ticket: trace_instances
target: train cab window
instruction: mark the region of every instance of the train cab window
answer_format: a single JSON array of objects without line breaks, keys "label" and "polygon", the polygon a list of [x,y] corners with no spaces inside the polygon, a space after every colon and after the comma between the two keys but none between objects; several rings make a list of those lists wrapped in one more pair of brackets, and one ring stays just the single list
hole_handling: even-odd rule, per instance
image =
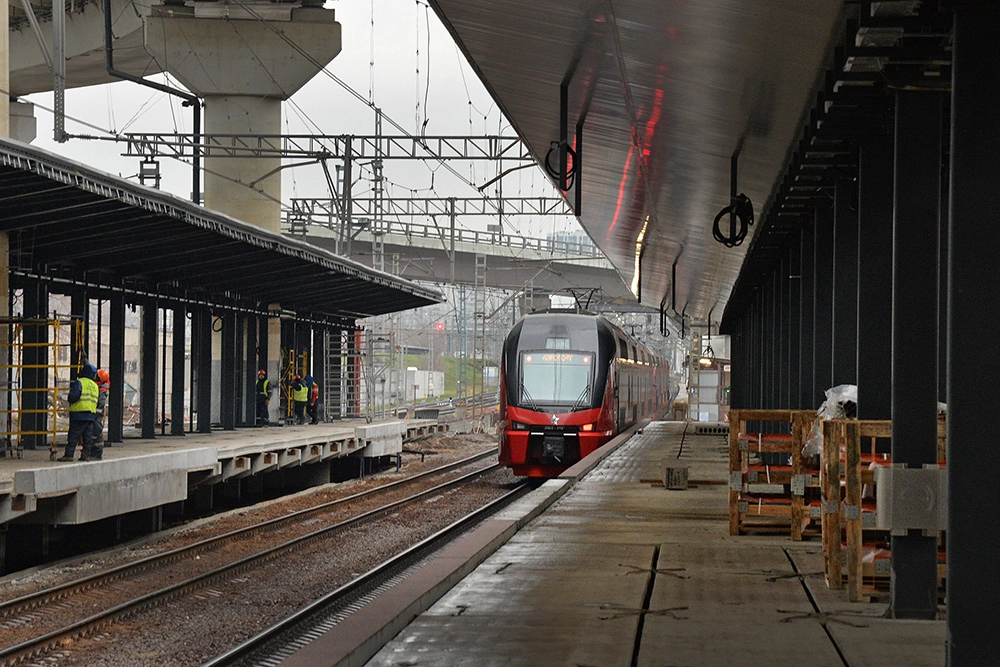
[{"label": "train cab window", "polygon": [[557,352],[541,351],[523,351],[520,356],[521,371],[520,375],[519,400],[523,405],[537,410],[539,405],[552,405],[569,406],[571,410],[589,408],[594,399],[593,384],[594,354],[582,351]]}]

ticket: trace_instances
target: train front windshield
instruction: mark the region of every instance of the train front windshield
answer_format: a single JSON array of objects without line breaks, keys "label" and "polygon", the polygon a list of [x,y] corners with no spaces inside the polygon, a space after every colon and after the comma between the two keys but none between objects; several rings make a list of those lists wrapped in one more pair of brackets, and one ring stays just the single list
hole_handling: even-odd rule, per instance
[{"label": "train front windshield", "polygon": [[594,353],[570,351],[529,351],[521,353],[521,380],[519,393],[521,406],[531,409],[541,406],[557,405],[575,409],[589,408],[593,399],[592,383],[594,360]]}]

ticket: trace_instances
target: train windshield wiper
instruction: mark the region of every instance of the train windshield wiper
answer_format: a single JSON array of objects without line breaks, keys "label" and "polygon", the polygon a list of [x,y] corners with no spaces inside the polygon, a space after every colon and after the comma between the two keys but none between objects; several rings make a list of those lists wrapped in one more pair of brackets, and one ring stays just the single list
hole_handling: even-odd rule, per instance
[{"label": "train windshield wiper", "polygon": [[522,400],[526,405],[526,406],[535,411],[538,411],[538,406],[525,387],[522,381],[520,388]]},{"label": "train windshield wiper", "polygon": [[576,400],[573,405],[570,411],[575,411],[579,408],[588,406],[589,401],[591,388],[588,383],[583,389],[580,395]]}]

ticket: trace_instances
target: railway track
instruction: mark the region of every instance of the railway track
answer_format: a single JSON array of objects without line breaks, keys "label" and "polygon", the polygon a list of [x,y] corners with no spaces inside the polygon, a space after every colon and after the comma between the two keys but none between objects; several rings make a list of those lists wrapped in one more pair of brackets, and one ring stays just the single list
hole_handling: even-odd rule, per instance
[{"label": "railway track", "polygon": [[254,667],[277,664],[355,611],[380,592],[402,579],[471,528],[534,487],[529,480],[522,480],[518,485],[503,496],[476,510],[403,552],[386,560],[367,572],[278,622],[231,650],[203,664],[202,667]]},{"label": "railway track", "polygon": [[[232,531],[11,600],[0,604],[0,647],[0,665],[15,665],[40,659],[68,643],[96,635],[116,621],[132,618],[139,613],[266,564],[307,545],[396,511],[403,507],[447,492],[496,469],[497,465],[486,465],[466,474],[455,472],[495,455],[495,448],[409,478]],[[398,496],[444,476],[451,478],[430,488],[388,501],[383,500],[389,495]],[[345,518],[350,509],[375,502],[376,507]]]}]

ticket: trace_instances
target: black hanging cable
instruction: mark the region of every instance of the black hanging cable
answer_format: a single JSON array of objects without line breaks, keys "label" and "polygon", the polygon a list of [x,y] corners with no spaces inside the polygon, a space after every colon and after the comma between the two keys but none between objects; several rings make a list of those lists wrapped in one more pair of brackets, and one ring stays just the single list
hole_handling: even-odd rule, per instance
[{"label": "black hanging cable", "polygon": [[[567,191],[571,189],[575,181],[576,169],[576,153],[569,145],[562,142],[552,142],[544,160],[544,167],[548,175],[556,180],[558,187],[563,191]],[[569,159],[565,172],[562,172],[559,168],[552,165],[552,159],[553,153],[557,153],[564,148]]]},{"label": "black hanging cable", "polygon": [[[735,247],[740,245],[744,240],[754,222],[754,211],[752,202],[744,193],[740,193],[733,200],[731,204],[720,211],[715,218],[713,225],[713,238],[727,247]],[[730,215],[730,232],[728,237],[723,233],[720,224],[721,220],[728,214]]]}]

